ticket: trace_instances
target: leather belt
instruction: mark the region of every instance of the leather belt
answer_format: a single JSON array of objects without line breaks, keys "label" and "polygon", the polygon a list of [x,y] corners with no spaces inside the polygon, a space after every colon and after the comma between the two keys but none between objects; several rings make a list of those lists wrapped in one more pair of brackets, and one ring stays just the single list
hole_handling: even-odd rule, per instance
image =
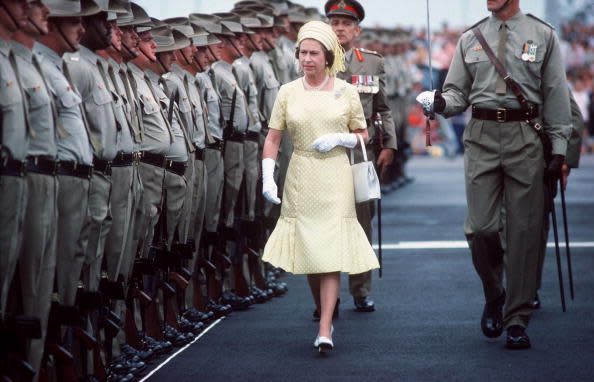
[{"label": "leather belt", "polygon": [[59,161],[52,160],[39,156],[28,156],[27,159],[27,172],[31,172],[36,173],[48,175],[55,176],[57,172],[59,165]]},{"label": "leather belt", "polygon": [[184,176],[187,165],[187,162],[178,162],[170,160],[166,160],[166,170],[176,174],[180,176]]},{"label": "leather belt", "polygon": [[92,176],[94,170],[93,166],[86,165],[82,164],[78,164],[77,162],[71,161],[60,161],[59,167],[57,173],[59,175],[73,176],[85,179],[90,179]]},{"label": "leather belt", "polygon": [[102,173],[105,175],[111,175],[111,169],[112,163],[111,161],[103,160],[94,157],[93,162],[94,172],[97,172]]},{"label": "leather belt", "polygon": [[217,150],[219,151],[223,151],[224,147],[224,141],[219,139],[216,139],[215,137],[215,142],[210,144],[206,144],[206,148],[211,149]]},{"label": "leather belt", "polygon": [[196,148],[195,153],[195,159],[198,160],[204,160],[204,149],[198,148]]},{"label": "leather belt", "polygon": [[24,177],[27,172],[27,160],[20,161],[12,159],[7,158],[0,161],[0,176],[7,176]]},{"label": "leather belt", "polygon": [[260,133],[251,131],[247,131],[245,135],[245,140],[248,140],[254,142],[259,142],[260,137]]},{"label": "leather belt", "polygon": [[144,163],[148,164],[162,168],[164,168],[166,164],[166,160],[165,155],[152,153],[150,152],[144,151],[140,153],[140,161]]},{"label": "leather belt", "polygon": [[139,158],[139,152],[131,153],[120,152],[122,151],[118,152],[116,156],[112,162],[112,167],[125,167],[132,166],[136,160],[137,162]]},{"label": "leather belt", "polygon": [[501,123],[513,121],[526,121],[538,117],[538,108],[536,105],[529,110],[528,111],[520,109],[507,109],[503,108],[493,109],[487,109],[478,107],[473,105],[472,108],[472,117],[477,119],[495,121]]},{"label": "leather belt", "polygon": [[225,141],[230,141],[242,143],[244,142],[246,138],[246,135],[247,134],[234,131],[225,135]]}]

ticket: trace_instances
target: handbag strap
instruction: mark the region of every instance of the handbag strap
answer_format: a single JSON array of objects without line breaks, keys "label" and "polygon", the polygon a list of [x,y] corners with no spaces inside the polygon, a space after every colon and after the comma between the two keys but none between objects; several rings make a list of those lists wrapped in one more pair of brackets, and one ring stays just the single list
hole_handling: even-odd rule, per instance
[{"label": "handbag strap", "polygon": [[[368,160],[365,146],[364,141],[361,134],[356,133],[355,135],[358,137],[363,155],[363,160],[366,162]],[[354,164],[354,149],[355,148],[351,149],[350,156],[351,165]]]}]

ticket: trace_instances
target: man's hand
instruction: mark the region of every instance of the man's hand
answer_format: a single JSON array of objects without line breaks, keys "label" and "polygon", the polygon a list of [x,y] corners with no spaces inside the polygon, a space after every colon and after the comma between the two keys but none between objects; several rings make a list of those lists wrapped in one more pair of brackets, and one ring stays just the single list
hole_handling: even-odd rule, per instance
[{"label": "man's hand", "polygon": [[562,169],[565,160],[565,156],[558,154],[554,154],[551,160],[545,170],[545,174],[547,178],[552,179],[555,181],[560,178],[561,178],[562,174]]},{"label": "man's hand", "polygon": [[382,149],[379,154],[376,162],[379,172],[380,179],[383,180],[387,174],[388,169],[392,163],[394,158],[394,149]]},{"label": "man's hand", "polygon": [[562,173],[562,182],[563,192],[564,190],[565,192],[568,181],[568,177],[570,174],[571,169],[565,164],[563,164],[562,167],[561,171]]},{"label": "man's hand", "polygon": [[422,105],[425,115],[430,116],[436,113],[441,113],[445,110],[446,102],[438,89],[433,91],[425,91],[419,94],[416,98],[417,102],[418,102]]}]

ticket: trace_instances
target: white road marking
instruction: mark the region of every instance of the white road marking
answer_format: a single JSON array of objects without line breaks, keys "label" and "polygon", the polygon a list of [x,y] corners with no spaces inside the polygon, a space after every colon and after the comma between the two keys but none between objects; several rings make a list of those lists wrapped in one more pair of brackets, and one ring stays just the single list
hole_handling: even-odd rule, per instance
[{"label": "white road marking", "polygon": [[[402,241],[404,242],[388,243],[382,243],[382,250],[394,250],[417,249],[461,249],[468,248],[468,245],[466,241]],[[594,248],[594,242],[570,242],[570,248]],[[559,244],[561,248],[565,248],[565,243],[562,239]],[[554,242],[550,242],[546,245],[550,248],[555,246]],[[378,250],[378,245],[374,243],[373,248]]]},{"label": "white road marking", "polygon": [[202,337],[211,329],[223,320],[226,317],[221,317],[210,325],[203,331],[192,341],[186,345],[170,356],[160,364],[148,374],[142,378],[139,382],[143,382],[149,379],[153,375],[160,369],[168,363],[174,358],[190,346],[196,342]]}]

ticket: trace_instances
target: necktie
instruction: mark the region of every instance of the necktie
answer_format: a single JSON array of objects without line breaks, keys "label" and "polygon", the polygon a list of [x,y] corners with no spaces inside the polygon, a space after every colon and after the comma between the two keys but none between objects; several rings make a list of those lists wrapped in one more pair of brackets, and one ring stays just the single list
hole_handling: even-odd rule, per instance
[{"label": "necktie", "polygon": [[170,136],[171,142],[175,142],[174,134],[173,133],[166,114],[163,109],[160,102],[160,98],[157,94],[153,86],[152,82],[149,77],[145,75],[144,79],[152,94],[154,99],[158,104],[159,110],[164,120],[165,124]]},{"label": "necktie", "polygon": [[63,139],[69,137],[70,135],[63,127],[59,121],[57,109],[55,103],[51,94],[50,93],[50,89],[45,79],[45,76],[42,70],[36,55],[33,53],[32,60],[33,64],[36,69],[41,77],[47,93],[49,98],[50,106],[52,113],[54,124],[58,132],[58,135]]},{"label": "necktie", "polygon": [[[97,59],[96,66],[104,82],[105,87],[108,92],[110,91],[109,86],[109,82],[106,74],[101,62]],[[116,117],[117,114],[115,108],[114,102],[113,99],[110,103],[110,104],[115,121],[117,130],[121,131],[122,128]],[[117,94],[117,89],[116,92]]]},{"label": "necktie", "polygon": [[129,70],[125,72],[122,71],[122,76],[127,78],[131,93],[133,96],[131,99],[135,109],[135,115],[134,119],[137,121],[138,127],[140,134],[140,143],[144,138],[144,133],[143,118],[142,113],[141,106],[139,102],[139,97],[137,89],[137,84],[134,75],[132,71]]},{"label": "necktie", "polygon": [[[498,60],[500,61],[504,68],[506,68],[506,59],[505,52],[506,54],[507,32],[507,26],[504,22],[500,27],[499,34],[499,43],[498,47],[497,56]],[[506,84],[504,80],[501,76],[498,75],[496,85],[496,94],[502,95],[506,95]]]},{"label": "necktie", "polygon": [[[141,138],[139,126],[137,116],[137,107],[130,91],[125,73],[120,69],[118,69],[118,74],[119,78],[122,82],[127,100],[130,107],[130,115],[126,116],[128,122],[136,144],[141,142]],[[117,80],[116,75],[114,70],[110,65],[109,69],[109,73],[115,86],[117,86]]]},{"label": "necktie", "polygon": [[[95,153],[100,153],[103,149],[101,144],[92,134],[90,128],[82,102],[79,105],[79,107],[84,126],[88,136],[88,138]],[[66,63],[63,63],[62,68],[65,77],[73,91],[75,91],[75,87],[70,75],[69,70]]]},{"label": "necktie", "polygon": [[25,118],[24,118],[26,126],[27,131],[30,136],[34,138],[36,137],[36,133],[32,130],[28,120],[29,117],[28,112],[28,107],[29,109],[27,97],[25,95],[25,91],[20,79],[20,75],[18,70],[18,66],[16,63],[16,59],[12,50],[9,55],[9,60],[13,70],[15,74],[15,77],[19,86],[19,91],[20,91],[23,108]]}]

